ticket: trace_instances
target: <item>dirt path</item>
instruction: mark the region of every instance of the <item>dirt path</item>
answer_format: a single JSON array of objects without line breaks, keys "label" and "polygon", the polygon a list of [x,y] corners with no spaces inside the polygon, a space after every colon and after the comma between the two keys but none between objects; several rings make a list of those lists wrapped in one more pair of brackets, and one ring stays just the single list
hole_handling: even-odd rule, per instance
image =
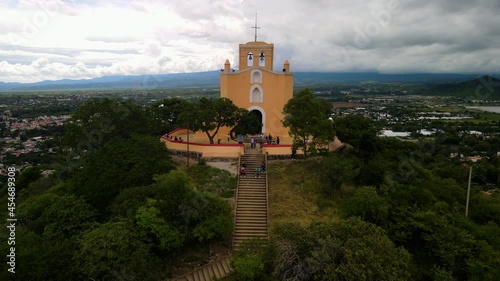
[{"label": "dirt path", "polygon": [[232,176],[236,176],[237,174],[238,169],[237,166],[237,162],[207,162],[206,164],[210,166],[230,172]]}]

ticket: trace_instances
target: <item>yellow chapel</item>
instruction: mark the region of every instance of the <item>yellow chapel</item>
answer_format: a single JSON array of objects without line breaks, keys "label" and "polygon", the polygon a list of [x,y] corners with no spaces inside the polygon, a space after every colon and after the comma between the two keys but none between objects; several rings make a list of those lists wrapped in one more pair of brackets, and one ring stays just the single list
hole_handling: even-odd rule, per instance
[{"label": "yellow chapel", "polygon": [[278,71],[273,71],[274,48],[274,44],[255,40],[257,41],[239,44],[239,70],[232,70],[229,60],[226,60],[220,75],[220,97],[230,98],[236,106],[243,108],[255,113],[262,121],[261,133],[266,135],[270,134],[274,137],[278,136],[285,142],[289,142],[290,138],[287,128],[283,127],[281,121],[283,117],[282,111],[284,106],[293,95],[293,73],[290,72],[290,66],[287,60],[283,63],[283,68]]}]

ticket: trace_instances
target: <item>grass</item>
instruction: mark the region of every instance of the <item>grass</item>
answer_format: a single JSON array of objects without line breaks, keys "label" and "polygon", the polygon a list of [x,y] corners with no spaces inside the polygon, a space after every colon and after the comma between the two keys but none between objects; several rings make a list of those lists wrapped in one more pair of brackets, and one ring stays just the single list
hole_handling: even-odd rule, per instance
[{"label": "grass", "polygon": [[446,112],[455,113],[462,112],[468,109],[462,106],[452,107],[448,107],[442,106],[444,107],[436,107],[429,111]]},{"label": "grass", "polygon": [[482,119],[484,119],[490,121],[500,121],[500,114],[496,113],[480,111],[482,112],[478,113],[479,117]]},{"label": "grass", "polygon": [[297,223],[303,226],[309,225],[312,221],[335,221],[339,219],[338,204],[333,200],[322,199],[319,195],[319,188],[322,183],[320,181],[313,171],[314,167],[314,160],[308,159],[307,160],[291,161],[272,161],[268,163],[269,201],[270,223],[271,229],[277,225],[285,223]]},{"label": "grass", "polygon": [[225,198],[231,198],[234,196],[237,185],[237,178],[231,175],[228,171],[215,168],[205,164],[199,164],[190,167],[186,169],[186,172],[193,180],[197,189],[202,190],[208,191],[219,195]]}]

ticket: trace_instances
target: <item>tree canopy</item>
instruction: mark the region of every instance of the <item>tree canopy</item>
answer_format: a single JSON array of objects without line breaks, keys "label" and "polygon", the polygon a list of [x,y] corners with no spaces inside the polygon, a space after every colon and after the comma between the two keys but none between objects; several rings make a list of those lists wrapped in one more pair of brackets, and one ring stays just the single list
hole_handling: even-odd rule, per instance
[{"label": "tree canopy", "polygon": [[133,136],[129,139],[118,139],[115,141],[107,143],[104,147],[93,153],[84,160],[82,168],[77,172],[73,180],[73,189],[76,194],[82,196],[93,206],[100,211],[103,211],[109,203],[108,202],[118,195],[120,191],[128,187],[148,185],[152,183],[154,175],[167,173],[171,170],[175,168],[169,159],[166,148],[157,138],[146,136]]},{"label": "tree canopy", "polygon": [[188,124],[188,127],[192,130],[205,132],[209,139],[210,143],[214,144],[214,138],[222,127],[234,127],[241,119],[244,111],[240,109],[228,98],[221,98],[215,99],[203,97],[196,102],[192,104],[190,109],[181,114],[182,122]]},{"label": "tree canopy", "polygon": [[244,109],[240,109],[240,118],[236,125],[232,130],[236,135],[249,134],[256,134],[261,132],[262,127],[262,123],[254,112],[248,111]]},{"label": "tree canopy", "polygon": [[297,93],[294,97],[289,100],[283,109],[284,118],[282,122],[285,127],[289,127],[289,132],[293,139],[295,145],[302,148],[307,157],[307,139],[311,137],[310,142],[312,145],[316,141],[327,141],[333,138],[334,133],[331,120],[329,120],[332,106],[326,101],[315,97],[309,88],[305,88]]},{"label": "tree canopy", "polygon": [[350,219],[336,223],[316,223],[304,228],[297,225],[283,225],[277,229],[276,256],[273,275],[278,278],[284,280],[291,278],[298,280],[398,280],[409,280],[410,255],[405,249],[395,246],[383,230],[375,225],[363,221],[359,219]]},{"label": "tree canopy", "polygon": [[65,122],[63,143],[79,152],[92,150],[102,146],[110,140],[116,137],[127,138],[134,134],[138,134],[151,135],[151,121],[148,117],[145,109],[136,104],[130,102],[108,99],[94,99],[78,108],[71,118]]},{"label": "tree canopy", "polygon": [[346,116],[338,117],[334,119],[334,127],[336,135],[341,141],[351,144],[359,155],[363,158],[367,159],[374,155],[374,152],[378,150],[376,134],[378,131],[373,121],[360,115],[348,115]]},{"label": "tree canopy", "polygon": [[175,97],[177,98],[170,98],[161,100],[153,104],[150,108],[151,117],[153,125],[156,131],[160,134],[171,131],[179,127],[184,127],[188,124],[183,124],[179,118],[182,113],[190,109],[190,102],[185,99]]}]

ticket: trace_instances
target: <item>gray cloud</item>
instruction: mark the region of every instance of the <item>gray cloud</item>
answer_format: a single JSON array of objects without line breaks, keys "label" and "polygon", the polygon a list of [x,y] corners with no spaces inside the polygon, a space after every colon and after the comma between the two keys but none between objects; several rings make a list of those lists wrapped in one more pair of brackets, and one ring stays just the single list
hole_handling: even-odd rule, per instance
[{"label": "gray cloud", "polygon": [[[176,0],[166,1],[156,0],[138,1],[112,0],[105,3],[95,1],[82,4],[70,1],[63,5],[60,0],[52,0],[51,9],[61,14],[48,25],[39,28],[39,33],[26,43],[14,45],[0,35],[0,61],[4,61],[0,80],[12,80],[19,76],[20,70],[35,69],[40,58],[48,58],[48,64],[39,69],[54,71],[53,76],[63,78],[80,74],[87,77],[111,74],[137,74],[196,71],[221,68],[226,58],[230,60],[233,67],[237,67],[237,44],[253,40],[254,15],[258,11],[259,40],[275,43],[275,69],[281,69],[284,59],[290,60],[292,71],[350,71],[417,72],[498,73],[500,62],[498,56],[500,52],[500,0],[373,0],[369,1],[361,0],[288,0],[285,5],[281,1],[199,0],[187,1]],[[51,47],[40,43],[45,35],[70,20],[91,14],[92,9],[107,9],[121,14],[110,14],[110,19],[116,16],[122,20],[106,24],[106,30],[84,30],[81,39],[85,46],[53,43]],[[23,27],[12,20],[0,23],[0,31],[5,34],[9,32],[21,32]],[[143,29],[131,32],[135,26],[122,26],[128,18]],[[35,0],[24,0],[26,6],[33,11]]]}]

